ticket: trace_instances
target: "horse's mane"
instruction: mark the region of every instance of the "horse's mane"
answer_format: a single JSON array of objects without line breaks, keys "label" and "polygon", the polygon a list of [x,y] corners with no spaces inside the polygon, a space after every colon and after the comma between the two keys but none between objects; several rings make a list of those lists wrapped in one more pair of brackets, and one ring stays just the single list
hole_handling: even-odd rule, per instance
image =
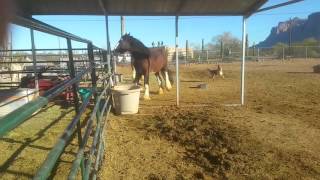
[{"label": "horse's mane", "polygon": [[128,34],[126,34],[121,37],[124,39],[126,39],[130,41],[132,46],[132,50],[135,52],[138,52],[144,54],[148,56],[150,56],[150,52],[149,48],[144,45],[141,41]]}]

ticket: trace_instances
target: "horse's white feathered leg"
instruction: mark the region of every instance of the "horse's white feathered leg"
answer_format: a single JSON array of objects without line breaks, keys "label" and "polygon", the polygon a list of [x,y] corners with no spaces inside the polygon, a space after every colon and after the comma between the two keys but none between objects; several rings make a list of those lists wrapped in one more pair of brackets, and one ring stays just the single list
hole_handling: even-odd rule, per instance
[{"label": "horse's white feathered leg", "polygon": [[132,77],[134,80],[136,76],[136,72],[134,67],[132,67]]},{"label": "horse's white feathered leg", "polygon": [[144,96],[144,100],[150,100],[151,98],[150,99],[149,89],[149,85],[147,84],[145,84],[145,91]]},{"label": "horse's white feathered leg", "polygon": [[166,86],[167,90],[171,90],[172,88],[169,78],[168,71],[165,71],[165,78]]},{"label": "horse's white feathered leg", "polygon": [[159,92],[157,93],[162,94],[163,94],[162,83],[159,75],[156,75],[157,80],[159,87]]}]

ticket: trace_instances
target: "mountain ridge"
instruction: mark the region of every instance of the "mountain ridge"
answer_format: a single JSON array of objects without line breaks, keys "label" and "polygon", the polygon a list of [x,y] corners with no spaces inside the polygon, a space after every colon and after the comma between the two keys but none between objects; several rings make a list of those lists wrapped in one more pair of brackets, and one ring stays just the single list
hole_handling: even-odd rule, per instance
[{"label": "mountain ridge", "polygon": [[308,38],[313,38],[319,40],[320,40],[320,12],[316,12],[309,15],[307,19],[301,19],[296,17],[292,19],[283,22],[279,22],[277,26],[272,28],[270,33],[266,39],[258,44],[257,43],[257,47],[269,47],[273,46],[278,43],[282,43],[289,44],[290,34],[290,30],[291,32],[291,41],[292,43],[296,42],[300,42]]}]

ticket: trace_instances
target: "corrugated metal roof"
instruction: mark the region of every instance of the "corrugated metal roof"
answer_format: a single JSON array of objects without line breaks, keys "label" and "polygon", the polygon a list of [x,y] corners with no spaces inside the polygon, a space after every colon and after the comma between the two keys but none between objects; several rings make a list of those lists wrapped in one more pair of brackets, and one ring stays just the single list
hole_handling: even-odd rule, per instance
[{"label": "corrugated metal roof", "polygon": [[[111,15],[160,15],[158,16],[175,15],[183,16],[192,15],[249,15],[263,5],[268,0],[101,0],[102,4],[110,16]],[[20,13],[24,15],[104,15],[103,8],[102,8],[98,0],[17,0],[16,2]]]}]

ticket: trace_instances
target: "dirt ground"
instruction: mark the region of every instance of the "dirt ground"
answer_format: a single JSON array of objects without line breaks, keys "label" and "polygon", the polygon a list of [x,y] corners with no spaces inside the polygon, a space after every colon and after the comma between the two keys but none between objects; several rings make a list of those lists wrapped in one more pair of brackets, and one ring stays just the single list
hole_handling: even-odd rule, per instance
[{"label": "dirt ground", "polygon": [[[320,74],[312,73],[312,66],[319,64],[319,60],[248,62],[246,68],[246,105],[242,107],[231,104],[239,104],[240,76],[240,63],[222,63],[225,79],[217,78],[214,82],[208,78],[207,68],[214,68],[216,65],[195,65],[187,66],[181,65],[181,104],[179,108],[175,107],[175,88],[163,95],[158,95],[156,82],[154,76],[151,76],[151,101],[140,101],[139,113],[135,115],[110,116],[105,137],[107,144],[105,158],[100,174],[99,179],[175,179],[179,180],[186,179],[320,179]],[[130,71],[128,67],[120,67],[119,71],[126,74],[126,78],[130,80]],[[208,83],[208,89],[191,88],[202,83]]]},{"label": "dirt ground", "polygon": [[[111,115],[107,125],[105,137],[107,145],[103,165],[99,173],[99,179],[175,179],[179,180],[186,179],[320,179],[320,122],[320,74],[312,73],[312,66],[320,64],[320,60],[282,61],[248,62],[246,68],[246,105],[242,107],[232,105],[239,104],[240,76],[240,63],[221,63],[225,74],[225,79],[218,78],[214,81],[208,78],[207,68],[215,68],[213,64],[181,66],[181,105],[178,109],[175,105],[175,87],[169,92],[165,91],[165,95],[159,95],[155,77],[151,76],[151,101],[140,100],[139,114],[120,116]],[[74,115],[74,109],[50,103],[47,107],[4,137],[0,139],[0,179],[31,179]],[[56,179],[66,179],[75,156],[77,147],[77,140],[75,139],[65,150],[51,178]],[[131,81],[130,76],[131,72],[129,67],[118,67],[119,71],[125,74],[126,81]],[[207,89],[193,88],[201,83],[207,83]],[[83,120],[89,115],[90,110],[84,115]]]}]

